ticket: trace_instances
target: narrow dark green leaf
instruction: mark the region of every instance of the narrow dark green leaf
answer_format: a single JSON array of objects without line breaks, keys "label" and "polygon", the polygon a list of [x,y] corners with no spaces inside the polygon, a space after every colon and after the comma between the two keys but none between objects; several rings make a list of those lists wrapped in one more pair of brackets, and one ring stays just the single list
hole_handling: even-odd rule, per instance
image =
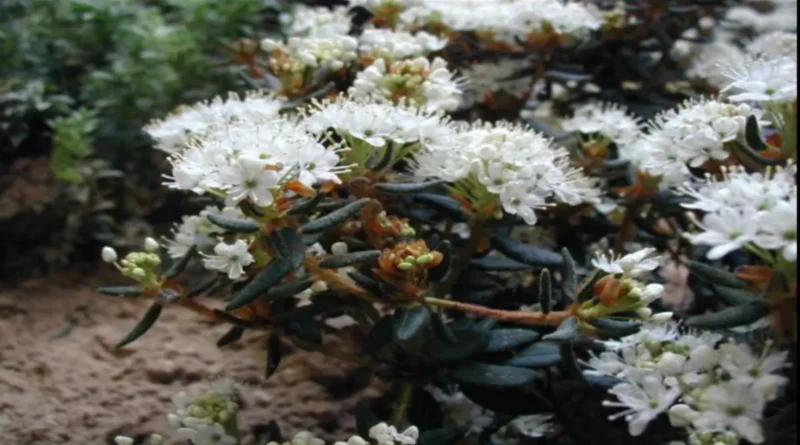
[{"label": "narrow dark green leaf", "polygon": [[187,292],[185,296],[186,299],[191,299],[205,293],[209,292],[213,289],[217,287],[220,281],[220,276],[216,275],[209,278],[202,282],[198,285]]},{"label": "narrow dark green leaf", "polygon": [[436,251],[442,253],[443,257],[441,263],[435,267],[429,270],[428,277],[429,281],[434,283],[443,282],[447,279],[452,267],[453,257],[453,253],[452,244],[448,241],[445,240],[437,246]]},{"label": "narrow dark green leaf", "polygon": [[474,267],[480,270],[488,271],[503,272],[525,271],[533,269],[534,267],[530,265],[521,263],[517,261],[504,257],[496,256],[483,256],[485,257],[470,260],[470,266]]},{"label": "narrow dark green leaf", "polygon": [[459,340],[455,336],[450,328],[438,314],[432,314],[431,320],[431,324],[434,334],[437,338],[445,343],[454,344]]},{"label": "narrow dark green leaf", "polygon": [[566,297],[571,301],[575,301],[577,294],[578,278],[577,271],[577,267],[567,248],[563,248],[561,252],[563,260],[561,271],[562,278],[561,279],[561,288],[564,296]]},{"label": "narrow dark green leaf", "polygon": [[707,265],[696,261],[688,261],[686,264],[690,271],[698,278],[709,283],[737,289],[743,289],[746,287],[745,283],[740,280],[732,273],[720,269],[716,267]]},{"label": "narrow dark green leaf", "polygon": [[561,360],[561,356],[558,344],[549,342],[542,341],[533,344],[505,363],[506,365],[537,369],[544,368],[558,364]]},{"label": "narrow dark green leaf", "polygon": [[750,324],[760,319],[769,314],[769,308],[766,303],[756,302],[730,307],[717,312],[713,313],[690,317],[685,322],[685,326],[703,329],[727,329]]},{"label": "narrow dark green leaf", "polygon": [[267,361],[266,376],[267,378],[273,375],[277,370],[283,355],[280,337],[279,333],[275,330],[273,330],[268,338],[267,353]]},{"label": "narrow dark green leaf", "polygon": [[536,371],[522,368],[482,363],[470,363],[458,367],[451,374],[453,379],[458,382],[493,388],[515,388],[530,383],[535,380],[538,375]]},{"label": "narrow dark green leaf", "polygon": [[174,262],[164,274],[165,278],[170,279],[175,277],[185,270],[188,264],[191,260],[197,253],[197,246],[193,245],[188,250],[186,254],[178,260]]},{"label": "narrow dark green leaf", "polygon": [[437,180],[433,180],[431,181],[416,183],[379,183],[374,186],[381,191],[387,193],[395,194],[418,193],[443,184],[447,181]]},{"label": "narrow dark green leaf", "polygon": [[745,138],[749,147],[755,150],[760,151],[766,150],[768,147],[763,139],[757,118],[753,115],[748,117],[746,123],[745,134]]},{"label": "narrow dark green leaf", "polygon": [[357,264],[366,263],[374,263],[381,255],[381,250],[369,250],[365,251],[353,252],[341,255],[332,256],[320,262],[318,267],[330,269],[336,269]]},{"label": "narrow dark green leaf", "polygon": [[391,314],[382,318],[372,327],[363,344],[364,351],[368,353],[374,353],[393,342],[394,338],[393,329],[393,322]]},{"label": "narrow dark green leaf", "polygon": [[325,195],[322,193],[317,193],[314,197],[308,198],[299,199],[294,205],[288,212],[289,215],[298,215],[307,214],[314,210],[314,209],[319,203]]},{"label": "narrow dark green leaf", "polygon": [[606,317],[604,318],[594,319],[590,321],[590,324],[599,330],[601,334],[617,336],[626,336],[638,332],[641,326],[641,322],[637,320],[611,317]]},{"label": "narrow dark green leaf", "polygon": [[527,345],[539,339],[540,335],[538,332],[529,329],[513,328],[508,329],[500,329],[491,331],[491,337],[488,345],[485,351],[492,353],[506,351]]},{"label": "narrow dark green leaf", "polygon": [[351,271],[346,274],[355,282],[355,283],[373,293],[377,295],[381,294],[382,288],[381,283],[370,277],[358,271]]},{"label": "narrow dark green leaf", "polygon": [[417,306],[410,308],[400,308],[395,310],[392,318],[395,340],[402,342],[409,341],[417,335],[427,323],[429,316],[429,310],[423,306]]},{"label": "narrow dark green leaf", "polygon": [[287,264],[291,272],[303,265],[306,250],[305,245],[299,233],[294,229],[287,227],[272,232],[268,238],[273,248],[282,260]]},{"label": "narrow dark green leaf", "polygon": [[211,222],[217,226],[224,229],[229,232],[234,233],[240,233],[244,234],[257,232],[259,229],[259,224],[253,220],[247,219],[234,218],[217,214],[209,214],[205,217]]},{"label": "narrow dark green leaf", "polygon": [[455,426],[457,427],[451,427],[425,431],[421,432],[417,444],[420,445],[454,445],[464,437],[469,430],[465,427]]},{"label": "narrow dark green leaf", "polygon": [[121,348],[133,342],[147,332],[153,325],[160,315],[163,308],[162,304],[158,302],[154,302],[147,311],[144,316],[128,335],[126,335],[122,340],[117,343],[116,348]]},{"label": "narrow dark green leaf", "polygon": [[286,261],[281,258],[274,258],[264,269],[257,274],[253,280],[232,296],[226,307],[228,311],[234,310],[244,306],[259,297],[265,294],[272,287],[279,282],[282,278],[293,270]]},{"label": "narrow dark green leaf", "polygon": [[369,437],[369,430],[375,425],[380,424],[380,419],[376,416],[365,402],[359,402],[356,406],[355,410],[356,424],[356,431],[360,437]]},{"label": "narrow dark green leaf", "polygon": [[463,214],[459,202],[447,196],[431,193],[420,193],[413,195],[413,200],[414,200],[433,209],[445,216],[458,221],[463,219]]},{"label": "narrow dark green leaf", "polygon": [[714,293],[727,303],[731,305],[740,305],[755,302],[762,302],[763,299],[747,291],[740,289],[717,285],[712,284],[712,286]]},{"label": "narrow dark green leaf", "polygon": [[592,75],[583,73],[572,73],[563,71],[555,70],[549,70],[547,73],[547,78],[553,80],[563,82],[580,81],[584,81],[592,79]]},{"label": "narrow dark green leaf", "polygon": [[367,167],[371,170],[375,171],[379,171],[389,166],[392,160],[394,152],[394,148],[392,142],[387,143],[382,154],[381,158],[377,160],[371,159],[368,162]]},{"label": "narrow dark green leaf", "polygon": [[267,295],[275,299],[289,298],[304,291],[312,286],[313,282],[313,277],[310,275],[304,275],[291,282],[279,284],[271,288],[267,291]]},{"label": "narrow dark green leaf", "polygon": [[213,309],[212,311],[217,318],[221,320],[246,329],[258,328],[263,326],[263,324],[256,321],[250,320],[246,320],[235,316],[229,313],[222,311],[218,309]]},{"label": "narrow dark green leaf", "polygon": [[218,340],[216,345],[220,348],[237,341],[241,339],[245,330],[245,329],[239,326],[233,326]]},{"label": "narrow dark green leaf", "polygon": [[544,336],[542,340],[551,341],[571,341],[577,338],[579,331],[579,320],[575,317],[569,317],[561,323],[561,325],[552,333]]},{"label": "narrow dark green leaf", "polygon": [[143,291],[142,286],[136,285],[130,285],[126,286],[113,286],[101,287],[96,290],[102,294],[111,296],[128,297],[135,297],[140,295]]},{"label": "narrow dark green leaf", "polygon": [[466,328],[461,329],[452,329],[452,333],[456,338],[456,343],[448,342],[434,337],[422,346],[421,351],[427,363],[436,365],[459,362],[484,352],[491,338],[491,334],[484,330]]},{"label": "narrow dark green leaf", "polygon": [[574,351],[572,343],[561,343],[559,347],[560,350],[562,369],[566,375],[570,377],[574,381],[583,379],[583,374]]},{"label": "narrow dark green leaf", "polygon": [[547,314],[551,311],[552,297],[552,291],[551,276],[548,269],[543,269],[539,277],[539,302],[543,313]]},{"label": "narrow dark green leaf", "polygon": [[321,232],[327,230],[336,226],[358,213],[367,203],[372,201],[368,198],[363,198],[347,204],[343,207],[307,223],[301,227],[301,231],[307,234]]},{"label": "narrow dark green leaf", "polygon": [[562,256],[555,252],[521,243],[505,238],[494,236],[492,239],[492,245],[500,252],[512,259],[531,266],[538,267],[560,267],[563,261]]},{"label": "narrow dark green leaf", "polygon": [[323,335],[321,325],[315,320],[310,318],[306,319],[296,319],[292,318],[284,321],[283,326],[286,332],[308,343],[316,345],[321,345],[323,342]]}]

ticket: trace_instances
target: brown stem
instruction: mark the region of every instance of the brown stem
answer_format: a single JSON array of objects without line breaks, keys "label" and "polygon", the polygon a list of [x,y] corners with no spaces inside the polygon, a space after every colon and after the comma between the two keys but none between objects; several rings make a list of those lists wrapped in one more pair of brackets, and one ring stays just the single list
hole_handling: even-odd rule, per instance
[{"label": "brown stem", "polygon": [[551,312],[546,314],[542,312],[528,312],[512,311],[493,309],[478,305],[449,300],[434,298],[426,298],[425,301],[430,305],[495,319],[500,321],[532,326],[558,326],[569,317],[577,315],[574,307],[567,310]]}]

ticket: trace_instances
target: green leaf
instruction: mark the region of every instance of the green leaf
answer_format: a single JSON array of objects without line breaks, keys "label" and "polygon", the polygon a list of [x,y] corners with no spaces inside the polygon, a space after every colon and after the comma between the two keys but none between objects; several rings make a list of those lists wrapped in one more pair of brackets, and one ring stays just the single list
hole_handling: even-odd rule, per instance
[{"label": "green leaf", "polygon": [[613,317],[605,317],[591,320],[590,324],[598,329],[601,334],[610,335],[617,337],[629,335],[638,332],[641,327],[642,323],[637,320]]},{"label": "green leaf", "polygon": [[727,329],[750,324],[760,319],[769,314],[769,306],[764,302],[752,302],[747,304],[730,307],[717,312],[713,313],[690,317],[686,319],[685,326],[703,329]]},{"label": "green leaf", "polygon": [[201,294],[209,292],[213,289],[216,288],[220,281],[220,276],[216,275],[211,277],[188,291],[185,296],[186,299],[191,299]]},{"label": "green leaf", "polygon": [[284,321],[283,326],[286,332],[304,341],[314,345],[321,345],[323,342],[323,335],[321,326],[315,319],[288,319]]},{"label": "green leaf", "polygon": [[298,215],[307,214],[311,212],[323,198],[324,194],[318,192],[314,197],[308,198],[299,199],[294,205],[287,213],[290,215]]},{"label": "green leaf", "polygon": [[240,290],[232,296],[225,309],[231,311],[246,305],[264,294],[284,277],[293,270],[288,263],[281,258],[275,258],[246,285]]},{"label": "green leaf", "polygon": [[467,328],[451,330],[456,339],[455,343],[445,341],[434,337],[422,346],[421,352],[427,362],[434,365],[459,362],[481,353],[485,351],[491,338],[490,332],[484,330]]},{"label": "green leaf", "polygon": [[241,339],[245,330],[243,327],[237,326],[233,326],[218,340],[216,345],[220,348],[237,341]]},{"label": "green leaf", "polygon": [[420,193],[413,195],[413,199],[418,202],[429,207],[445,216],[455,220],[463,220],[463,215],[460,203],[450,197],[432,193]]},{"label": "green leaf", "polygon": [[755,302],[763,302],[763,299],[747,291],[740,289],[717,285],[712,284],[712,286],[714,293],[727,303],[731,305],[740,305]]},{"label": "green leaf", "polygon": [[508,257],[512,259],[527,265],[537,267],[559,267],[563,264],[563,259],[561,255],[552,251],[532,246],[501,237],[495,236],[492,239],[492,245],[499,251]]},{"label": "green leaf", "polygon": [[227,231],[233,233],[239,233],[244,234],[259,232],[259,224],[253,220],[236,218],[226,216],[217,214],[206,214],[207,219],[215,225],[226,230]]},{"label": "green leaf", "polygon": [[500,329],[491,331],[491,337],[488,345],[485,351],[492,353],[501,352],[521,347],[531,343],[539,339],[540,335],[538,332],[529,329],[514,328],[510,329]]},{"label": "green leaf", "polygon": [[452,378],[459,383],[464,383],[487,387],[498,388],[516,388],[532,382],[537,378],[538,372],[527,369],[515,367],[480,363],[470,363],[459,367],[452,372]]},{"label": "green leaf", "polygon": [[563,321],[559,327],[552,333],[544,336],[542,340],[551,341],[571,341],[577,338],[579,331],[579,320],[575,317],[569,317]]},{"label": "green leaf", "polygon": [[279,299],[288,298],[304,291],[313,285],[313,277],[310,275],[304,275],[291,282],[279,284],[271,288],[267,291],[267,295],[274,299]]},{"label": "green leaf", "polygon": [[392,320],[395,340],[402,342],[408,341],[417,336],[426,324],[429,318],[429,310],[423,306],[417,306],[410,308],[400,308],[396,309],[393,315]]},{"label": "green leaf", "polygon": [[307,223],[301,227],[301,231],[307,234],[321,232],[333,228],[356,214],[367,204],[372,200],[368,198],[362,198],[346,205],[324,216],[318,218]]},{"label": "green leaf", "polygon": [[541,311],[545,314],[549,313],[551,309],[552,299],[552,293],[551,276],[548,269],[543,269],[539,277],[539,302],[541,307]]},{"label": "green leaf", "polygon": [[561,343],[559,347],[561,356],[563,372],[573,380],[577,380],[578,381],[583,380],[583,373],[581,370],[577,357],[576,357],[572,343]]},{"label": "green leaf", "polygon": [[267,361],[266,376],[267,378],[273,375],[277,370],[282,358],[282,350],[280,336],[277,331],[273,330],[268,338],[267,351]]},{"label": "green leaf", "polygon": [[446,343],[452,344],[457,342],[458,340],[455,336],[450,328],[438,314],[432,314],[431,320],[431,324],[433,331],[434,335],[440,340]]},{"label": "green leaf", "polygon": [[159,317],[163,308],[162,304],[158,302],[154,302],[147,311],[144,316],[137,325],[133,328],[131,332],[125,336],[122,340],[117,343],[116,348],[121,348],[131,343],[136,340],[148,331]]},{"label": "green leaf", "polygon": [[138,285],[130,285],[126,286],[113,286],[101,287],[96,290],[102,294],[111,296],[128,297],[135,297],[141,295],[144,289]]},{"label": "green leaf", "polygon": [[533,266],[521,263],[505,257],[493,256],[483,256],[485,257],[470,260],[470,266],[474,267],[480,270],[499,272],[506,272],[525,271],[533,269]]},{"label": "green leaf", "polygon": [[755,150],[762,151],[768,149],[767,144],[763,140],[756,116],[752,115],[748,117],[746,123],[745,134],[745,138],[749,147]]},{"label": "green leaf", "polygon": [[562,278],[561,283],[561,288],[565,297],[572,301],[575,301],[577,294],[578,279],[577,272],[577,268],[575,263],[567,248],[563,248],[561,252],[563,259],[561,271]]},{"label": "green leaf", "polygon": [[175,277],[185,270],[188,264],[191,260],[197,253],[197,246],[193,244],[188,250],[186,254],[177,261],[172,264],[169,268],[164,274],[164,278],[170,279]]},{"label": "green leaf", "polygon": [[734,274],[709,265],[694,261],[689,261],[685,264],[693,274],[700,279],[709,283],[737,289],[743,289],[746,287],[745,283],[738,279]]},{"label": "green leaf", "polygon": [[437,245],[436,251],[442,253],[443,257],[439,265],[429,270],[428,275],[429,281],[438,283],[446,281],[451,270],[453,261],[453,253],[452,244],[446,240]]},{"label": "green leaf", "polygon": [[454,445],[464,437],[469,429],[465,427],[458,426],[454,427],[451,427],[425,431],[421,432],[417,444],[420,445]]},{"label": "green leaf", "polygon": [[367,251],[362,251],[333,256],[324,260],[319,263],[319,268],[336,269],[357,264],[375,262],[381,255],[381,250],[369,250]]},{"label": "green leaf", "polygon": [[379,183],[374,186],[381,191],[386,193],[397,194],[418,193],[426,190],[446,183],[446,181],[440,180],[434,180],[430,181],[417,183]]},{"label": "green leaf", "polygon": [[375,425],[382,421],[376,416],[365,402],[359,402],[356,406],[355,410],[356,424],[356,431],[359,436],[364,437],[369,437],[369,430]]},{"label": "green leaf", "polygon": [[221,320],[246,329],[250,329],[263,327],[265,322],[261,321],[248,320],[237,317],[229,313],[222,311],[218,309],[213,309],[212,311],[217,318]]},{"label": "green leaf", "polygon": [[291,228],[285,227],[272,232],[269,237],[269,241],[279,257],[287,263],[291,272],[303,265],[306,249],[301,236],[298,232]]},{"label": "green leaf", "polygon": [[364,341],[363,346],[365,353],[374,353],[391,344],[394,340],[393,319],[392,315],[387,315],[380,319],[372,328]]},{"label": "green leaf", "polygon": [[558,344],[549,342],[542,341],[531,345],[513,358],[506,362],[506,365],[537,369],[549,367],[560,363],[561,357]]}]

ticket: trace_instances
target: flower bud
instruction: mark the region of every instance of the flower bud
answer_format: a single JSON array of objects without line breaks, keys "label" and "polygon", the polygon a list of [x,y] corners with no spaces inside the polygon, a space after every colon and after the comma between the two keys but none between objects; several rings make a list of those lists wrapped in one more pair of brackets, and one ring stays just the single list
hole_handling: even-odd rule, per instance
[{"label": "flower bud", "polygon": [[149,439],[149,445],[163,445],[165,442],[165,438],[162,436],[158,434],[152,434]]},{"label": "flower bud", "polygon": [[614,306],[623,296],[625,290],[623,284],[612,275],[607,275],[598,281],[593,288],[594,295],[598,298],[603,305],[608,306]]},{"label": "flower bud", "polygon": [[648,320],[652,317],[653,313],[652,309],[645,307],[643,307],[636,310],[637,315],[644,320]]},{"label": "flower bud", "polygon": [[336,242],[331,245],[331,253],[335,255],[343,255],[348,253],[348,246],[346,243],[342,242]]},{"label": "flower bud", "polygon": [[104,246],[101,252],[102,260],[107,263],[113,263],[117,261],[118,257],[116,252],[113,248],[109,246]]},{"label": "flower bud", "polygon": [[657,368],[660,373],[665,376],[675,376],[681,374],[683,371],[683,367],[687,360],[686,356],[670,352],[664,352],[658,362]]},{"label": "flower bud", "polygon": [[151,237],[147,237],[144,241],[144,249],[149,252],[155,252],[159,250],[160,246],[158,242],[153,238]]},{"label": "flower bud", "polygon": [[700,345],[691,350],[689,360],[692,365],[692,368],[704,370],[709,370],[716,366],[718,362],[718,353],[715,349],[708,345]]},{"label": "flower bud", "polygon": [[686,404],[677,404],[668,409],[668,414],[672,427],[684,427],[690,425],[693,420],[698,417],[698,413]]},{"label": "flower bud", "polygon": [[399,270],[406,271],[411,269],[415,266],[411,263],[407,262],[402,262],[396,266]]},{"label": "flower bud", "polygon": [[654,314],[650,317],[649,321],[656,323],[665,323],[671,321],[673,317],[673,312],[661,312],[659,313]]},{"label": "flower bud", "polygon": [[144,269],[140,268],[137,267],[132,270],[131,274],[136,278],[144,278],[146,277],[146,273]]},{"label": "flower bud", "polygon": [[319,293],[328,290],[328,286],[326,282],[321,280],[317,281],[315,281],[310,288],[310,290],[314,293]]},{"label": "flower bud", "polygon": [[134,439],[130,437],[124,436],[116,436],[114,439],[115,444],[120,445],[133,445],[134,443]]}]

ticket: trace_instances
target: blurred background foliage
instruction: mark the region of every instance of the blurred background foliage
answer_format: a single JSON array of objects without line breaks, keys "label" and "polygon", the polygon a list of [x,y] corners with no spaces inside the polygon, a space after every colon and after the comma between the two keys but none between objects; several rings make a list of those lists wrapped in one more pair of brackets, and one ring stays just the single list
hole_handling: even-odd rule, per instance
[{"label": "blurred background foliage", "polygon": [[0,4],[0,210],[0,281],[11,281],[47,271],[71,261],[94,257],[100,243],[126,245],[149,232],[151,224],[172,220],[181,214],[181,200],[166,196],[160,186],[163,158],[155,153],[140,128],[152,118],[163,116],[177,105],[210,98],[222,92],[244,87],[229,62],[233,43],[242,38],[256,38],[279,31],[279,7],[274,0],[3,0]]}]

